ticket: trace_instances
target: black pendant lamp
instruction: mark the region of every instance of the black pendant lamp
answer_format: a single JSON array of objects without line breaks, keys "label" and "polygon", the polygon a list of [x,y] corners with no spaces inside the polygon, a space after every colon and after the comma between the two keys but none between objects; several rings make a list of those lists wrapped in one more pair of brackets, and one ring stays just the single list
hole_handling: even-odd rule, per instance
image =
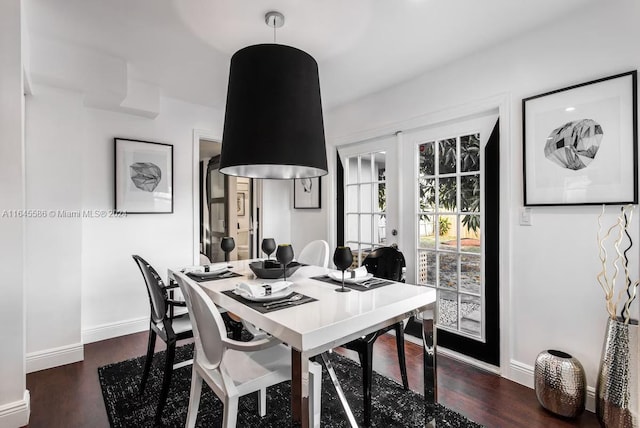
[{"label": "black pendant lamp", "polygon": [[[229,175],[256,178],[286,179],[315,177],[327,174],[327,163],[323,120],[317,63],[310,55],[299,49],[274,43],[249,46],[238,51],[232,56],[231,60],[220,165],[220,172]],[[265,18],[268,25],[273,26],[275,40],[275,28],[282,26],[285,18],[277,12],[268,12]]]}]

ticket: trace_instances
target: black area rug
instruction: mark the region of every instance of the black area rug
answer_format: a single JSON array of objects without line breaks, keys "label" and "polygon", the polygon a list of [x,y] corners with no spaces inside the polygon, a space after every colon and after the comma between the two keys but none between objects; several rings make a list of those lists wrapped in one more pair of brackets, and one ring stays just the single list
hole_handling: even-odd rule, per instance
[{"label": "black area rug", "polygon": [[[144,363],[144,356],[100,367],[98,373],[110,425],[114,428],[152,427],[162,379],[162,369],[164,362],[164,351],[155,355],[145,394],[139,395],[138,388]],[[372,427],[424,427],[424,402],[422,396],[410,391],[404,391],[401,385],[392,380],[374,372],[372,393],[373,397]],[[237,427],[271,427],[276,428],[292,426],[290,408],[290,382],[285,382],[267,389],[267,415],[261,419],[257,412],[257,394],[251,394],[240,398]],[[188,405],[191,375],[191,365],[174,371],[172,382],[162,420],[164,427],[184,427]],[[349,359],[333,353],[330,358],[358,423],[363,422],[361,370],[358,364]],[[321,424],[322,428],[349,427],[348,422],[329,376],[323,366],[322,403],[322,413]],[[220,427],[222,419],[222,404],[203,381],[202,395],[196,427]],[[481,427],[462,415],[438,405],[436,417],[439,427]],[[190,359],[193,351],[192,344],[176,349],[176,362]]]}]

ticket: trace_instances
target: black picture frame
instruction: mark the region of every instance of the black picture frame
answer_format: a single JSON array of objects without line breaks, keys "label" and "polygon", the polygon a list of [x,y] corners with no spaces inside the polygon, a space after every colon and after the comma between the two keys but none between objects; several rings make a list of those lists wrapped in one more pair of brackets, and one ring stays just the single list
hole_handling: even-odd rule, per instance
[{"label": "black picture frame", "polygon": [[637,153],[637,71],[633,70],[522,99],[523,129],[523,197],[525,206],[592,205],[638,204]]},{"label": "black picture frame", "polygon": [[310,178],[294,179],[294,209],[321,209],[321,177]]},{"label": "black picture frame", "polygon": [[173,213],[173,145],[162,143],[122,138],[114,138],[114,202],[116,211],[129,214],[162,214]]}]

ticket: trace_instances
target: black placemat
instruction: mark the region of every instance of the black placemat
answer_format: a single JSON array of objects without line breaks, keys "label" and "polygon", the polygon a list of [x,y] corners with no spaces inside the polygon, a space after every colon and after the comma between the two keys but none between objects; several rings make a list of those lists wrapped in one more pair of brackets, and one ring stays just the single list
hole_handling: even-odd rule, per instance
[{"label": "black placemat", "polygon": [[[318,300],[317,299],[304,295],[304,297],[290,304],[273,308],[266,307],[262,304],[267,302],[260,301],[262,302],[256,302],[248,300],[234,293],[233,290],[222,291],[222,293],[252,308],[261,313],[266,313],[288,308],[311,302]],[[295,294],[302,294],[300,293],[293,292],[288,295],[282,297],[281,299],[287,298]]]},{"label": "black placemat", "polygon": [[233,272],[227,271],[222,273],[218,276],[202,277],[196,273],[186,273],[189,277],[197,282],[205,282],[218,280],[223,279],[227,279],[242,276],[241,274]]},{"label": "black placemat", "polygon": [[[377,288],[385,286],[393,283],[393,281],[385,280],[380,278],[380,282],[375,283],[370,286],[363,286],[358,284],[346,283],[344,284],[345,288],[349,288],[358,291],[368,291]],[[332,284],[333,285],[341,287],[342,283],[333,280],[327,275],[321,275],[310,278],[312,279]]]}]

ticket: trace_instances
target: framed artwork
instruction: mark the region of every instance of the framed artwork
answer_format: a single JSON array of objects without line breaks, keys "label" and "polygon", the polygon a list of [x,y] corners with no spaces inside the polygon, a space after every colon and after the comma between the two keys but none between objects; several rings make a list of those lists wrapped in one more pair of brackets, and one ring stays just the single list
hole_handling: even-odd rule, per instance
[{"label": "framed artwork", "polygon": [[173,213],[173,146],[167,144],[119,138],[115,138],[115,211],[133,214],[168,213]]},{"label": "framed artwork", "polygon": [[320,197],[321,193],[321,177],[310,178],[294,179],[294,208],[299,209],[317,209],[321,208],[321,201]]},{"label": "framed artwork", "polygon": [[246,197],[245,193],[237,193],[237,216],[244,216],[245,214],[245,207]]},{"label": "framed artwork", "polygon": [[638,204],[637,177],[637,71],[631,71],[523,99],[523,146],[524,206],[563,205]]}]

